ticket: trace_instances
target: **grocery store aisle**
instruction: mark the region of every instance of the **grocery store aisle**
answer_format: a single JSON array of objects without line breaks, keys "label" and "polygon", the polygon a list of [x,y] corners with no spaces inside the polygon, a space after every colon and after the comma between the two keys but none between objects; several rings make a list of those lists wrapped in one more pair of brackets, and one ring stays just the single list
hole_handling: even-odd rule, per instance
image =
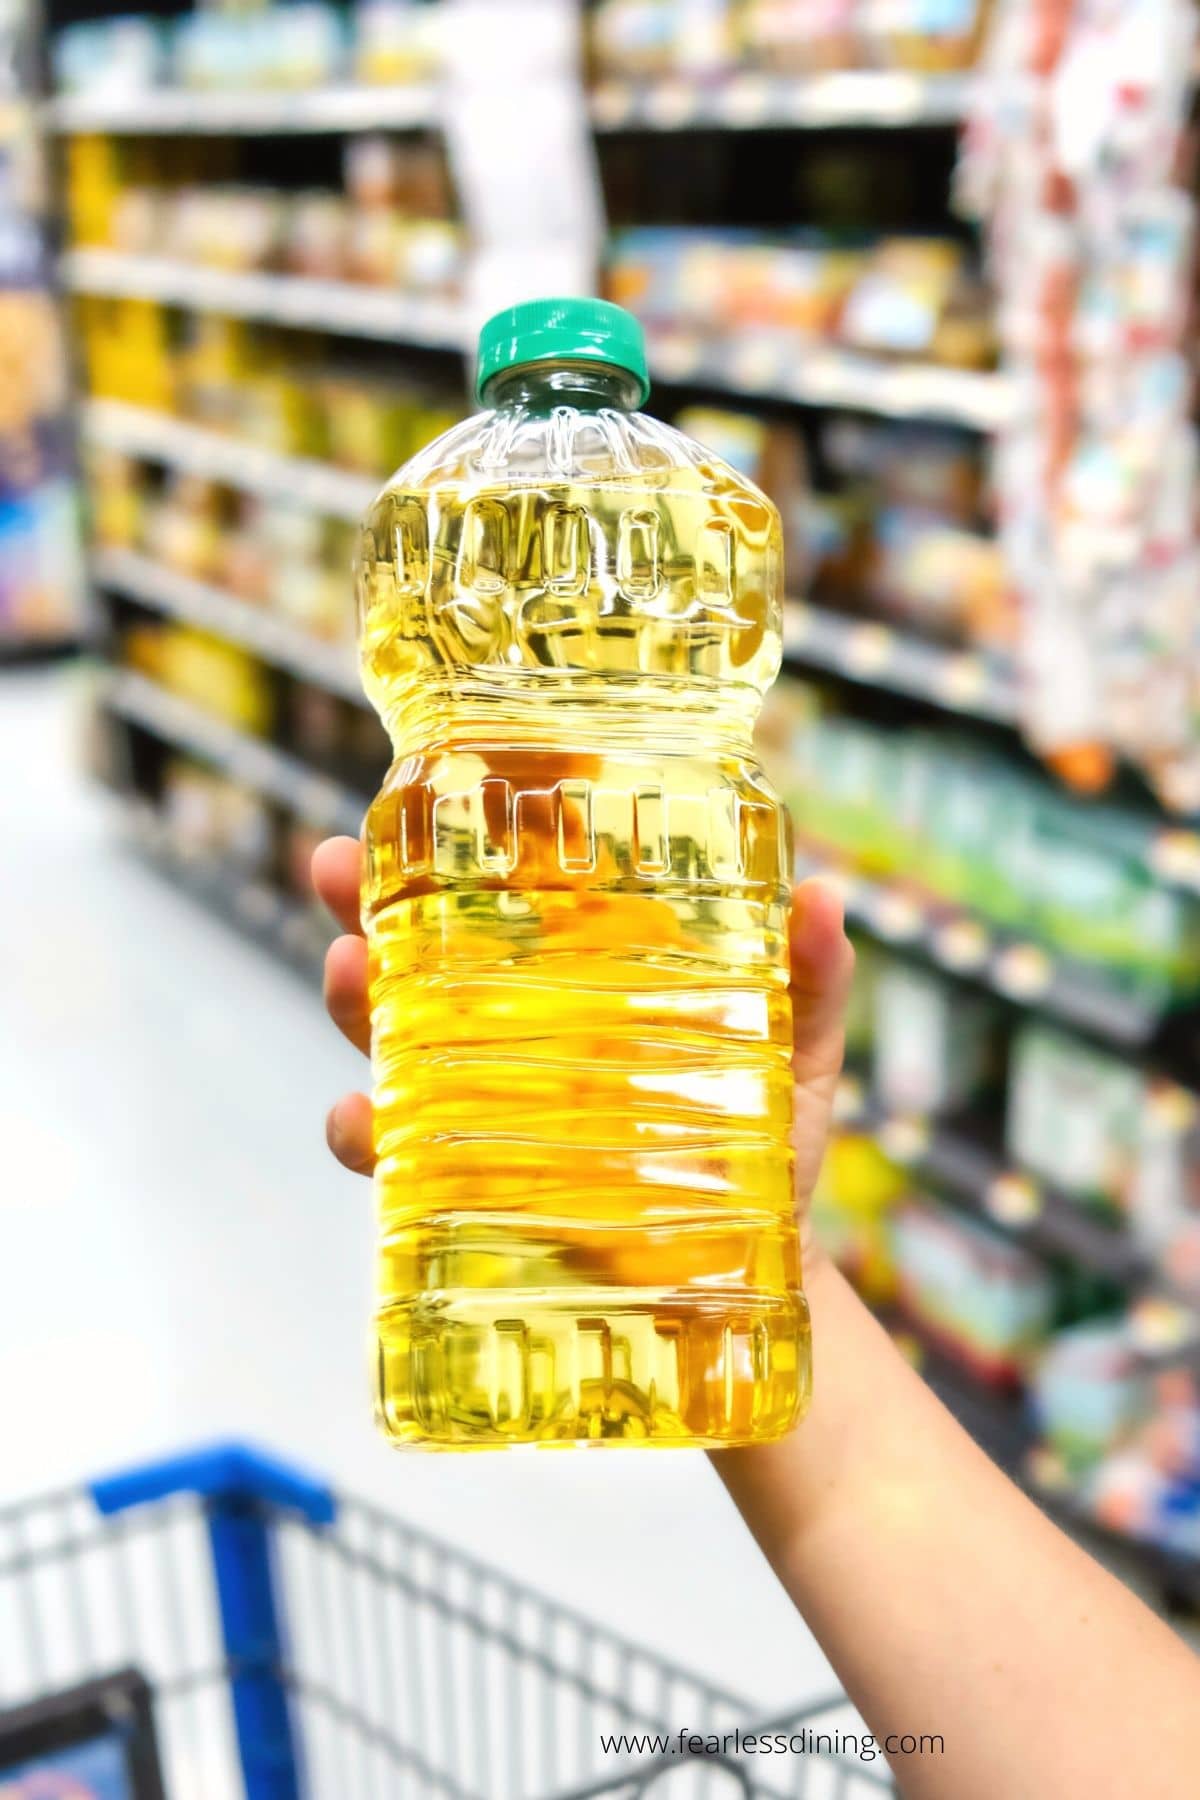
[{"label": "grocery store aisle", "polygon": [[5,876],[0,888],[0,956],[5,1010],[0,1079],[0,1500],[198,1437],[239,1432],[266,1441],[658,1648],[770,1708],[833,1686],[816,1648],[785,1602],[701,1456],[505,1454],[464,1458],[396,1454],[373,1435],[363,1348],[370,1300],[370,1212],[367,1186],[338,1170],[322,1146],[326,1104],[365,1070],[334,1033],[305,982],[230,932],[125,849],[106,801],[79,776],[86,674],[7,675],[0,686],[0,800]]}]

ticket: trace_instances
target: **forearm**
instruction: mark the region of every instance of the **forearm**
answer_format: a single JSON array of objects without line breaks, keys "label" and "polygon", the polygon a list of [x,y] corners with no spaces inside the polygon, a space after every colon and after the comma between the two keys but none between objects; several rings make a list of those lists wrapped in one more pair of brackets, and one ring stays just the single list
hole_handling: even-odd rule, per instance
[{"label": "forearm", "polygon": [[1200,1757],[1200,1666],[1166,1627],[1063,1534],[988,1460],[908,1365],[838,1272],[821,1263],[809,1286],[816,1364],[814,1406],[800,1430],[778,1445],[718,1455],[713,1461],[749,1526],[874,1733],[937,1733],[945,1739],[945,1753],[905,1759],[896,1766],[911,1800],[1061,1800],[1068,1795],[1184,1800],[1195,1793]]}]

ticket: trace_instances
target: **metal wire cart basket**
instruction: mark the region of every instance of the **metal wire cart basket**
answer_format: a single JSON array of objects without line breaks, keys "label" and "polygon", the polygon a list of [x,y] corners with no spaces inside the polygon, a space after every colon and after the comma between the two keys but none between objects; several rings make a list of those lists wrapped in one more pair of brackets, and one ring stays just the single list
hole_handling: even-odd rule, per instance
[{"label": "metal wire cart basket", "polygon": [[[0,1793],[15,1796],[72,1793],[104,1800],[478,1800],[549,1800],[555,1796],[805,1796],[809,1800],[862,1800],[892,1790],[885,1764],[856,1755],[855,1719],[844,1699],[760,1726],[747,1703],[432,1538],[269,1457],[234,1444],[188,1454],[0,1511]],[[746,1734],[771,1731],[773,1755],[746,1753]]]}]

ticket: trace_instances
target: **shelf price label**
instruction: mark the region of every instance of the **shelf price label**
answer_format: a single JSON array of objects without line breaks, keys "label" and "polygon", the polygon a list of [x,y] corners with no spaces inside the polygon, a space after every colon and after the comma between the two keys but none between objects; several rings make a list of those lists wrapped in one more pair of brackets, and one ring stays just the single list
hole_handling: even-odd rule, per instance
[{"label": "shelf price label", "polygon": [[997,959],[994,970],[995,985],[1004,993],[1015,999],[1026,1000],[1043,997],[1049,989],[1053,979],[1053,964],[1045,952],[1036,946],[1027,944],[1015,944],[1004,951]]},{"label": "shelf price label", "polygon": [[1043,1210],[1043,1198],[1036,1184],[1027,1177],[1014,1172],[1005,1172],[990,1182],[984,1195],[984,1209],[997,1223],[1010,1227],[1026,1226],[1039,1217]]}]

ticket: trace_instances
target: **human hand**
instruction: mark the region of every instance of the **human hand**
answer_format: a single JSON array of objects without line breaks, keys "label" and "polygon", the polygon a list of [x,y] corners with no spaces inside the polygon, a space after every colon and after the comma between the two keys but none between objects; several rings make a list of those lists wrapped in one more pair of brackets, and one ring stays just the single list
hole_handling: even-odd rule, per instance
[{"label": "human hand", "polygon": [[[820,1168],[843,1051],[843,1018],[855,957],[843,930],[842,911],[837,896],[820,882],[809,879],[794,890],[790,929],[791,983],[794,1022],[795,1132],[797,1198],[802,1222],[807,1219],[808,1202]],[[347,933],[334,941],[325,957],[324,1000],[331,1018],[350,1042],[367,1055],[371,1044],[367,985],[367,952],[359,921],[362,850],[357,840],[341,836],[321,843],[312,859],[314,889]],[[371,1102],[365,1093],[355,1092],[342,1097],[329,1111],[326,1128],[328,1144],[336,1158],[351,1171],[369,1175],[374,1163]]]}]

